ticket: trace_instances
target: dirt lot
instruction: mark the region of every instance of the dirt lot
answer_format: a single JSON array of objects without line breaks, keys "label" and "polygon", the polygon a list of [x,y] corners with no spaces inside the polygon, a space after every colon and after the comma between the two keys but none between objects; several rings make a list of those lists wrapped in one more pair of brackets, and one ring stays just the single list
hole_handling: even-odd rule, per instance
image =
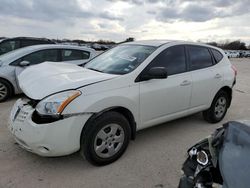
[{"label": "dirt lot", "polygon": [[[128,187],[132,188],[136,187],[163,188],[161,187],[172,188],[177,187],[178,180],[180,176],[180,171],[181,165],[184,160],[186,148],[211,133],[214,129],[222,124],[209,124],[203,121],[201,114],[197,114],[145,130],[138,133],[136,141],[132,141],[127,151],[120,160],[110,165],[103,167],[96,167],[91,165],[81,158],[78,153],[69,156],[57,158],[43,158],[25,151],[16,144],[7,129],[8,118],[9,112],[15,100],[16,99],[0,104],[0,188],[15,187],[85,187],[89,188],[100,187]],[[250,119],[250,59],[231,59],[238,70],[238,74],[237,83],[234,89],[234,96],[232,104],[223,122],[240,119]]]}]

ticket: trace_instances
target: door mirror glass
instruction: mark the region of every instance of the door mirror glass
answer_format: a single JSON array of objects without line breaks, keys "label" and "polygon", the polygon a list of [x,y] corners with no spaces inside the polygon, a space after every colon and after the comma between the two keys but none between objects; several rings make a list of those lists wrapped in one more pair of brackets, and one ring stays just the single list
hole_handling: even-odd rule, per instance
[{"label": "door mirror glass", "polygon": [[149,69],[149,71],[142,75],[141,81],[143,81],[153,79],[163,79],[167,78],[167,71],[165,67],[153,67]]},{"label": "door mirror glass", "polygon": [[30,62],[28,61],[22,61],[18,64],[21,66],[29,66],[30,64]]}]

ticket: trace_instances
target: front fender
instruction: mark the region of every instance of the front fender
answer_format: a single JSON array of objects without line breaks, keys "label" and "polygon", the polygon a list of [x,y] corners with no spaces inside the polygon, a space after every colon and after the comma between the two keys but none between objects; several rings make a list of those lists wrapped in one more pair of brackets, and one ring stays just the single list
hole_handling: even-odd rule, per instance
[{"label": "front fender", "polygon": [[136,87],[126,87],[113,90],[106,92],[101,92],[93,94],[88,95],[84,95],[84,93],[73,101],[67,106],[63,112],[63,116],[64,114],[81,113],[98,113],[106,109],[116,107],[122,107],[128,109],[133,115],[136,122],[139,122],[139,87],[135,86]]}]

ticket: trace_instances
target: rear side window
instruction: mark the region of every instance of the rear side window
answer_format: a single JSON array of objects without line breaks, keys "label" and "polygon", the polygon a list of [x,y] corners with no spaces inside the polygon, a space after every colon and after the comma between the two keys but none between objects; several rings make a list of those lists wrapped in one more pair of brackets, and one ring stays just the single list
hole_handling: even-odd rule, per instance
[{"label": "rear side window", "polygon": [[220,62],[222,60],[223,56],[218,50],[212,49],[211,50],[211,51],[216,61],[216,63]]},{"label": "rear side window", "polygon": [[66,50],[62,50],[62,61],[67,61],[80,60],[89,59],[90,55],[90,53],[85,51],[78,50],[74,50],[68,49]]},{"label": "rear side window", "polygon": [[206,47],[192,46],[187,46],[187,47],[189,54],[190,62],[190,66],[191,70],[195,70],[205,68],[213,65],[213,63],[211,55],[209,51]]},{"label": "rear side window", "polygon": [[181,73],[186,71],[186,65],[185,50],[184,46],[179,45],[181,46],[176,46],[170,47],[161,52],[150,64],[147,68],[148,69],[149,69],[153,67],[165,67],[167,70],[168,75],[171,75]]},{"label": "rear side window", "polygon": [[49,49],[51,50],[43,50],[36,52],[33,53],[26,56],[22,58],[22,61],[26,61],[30,62],[31,65],[38,64],[43,62],[48,61],[56,62],[58,60],[57,56],[58,58],[58,50],[54,49]]}]

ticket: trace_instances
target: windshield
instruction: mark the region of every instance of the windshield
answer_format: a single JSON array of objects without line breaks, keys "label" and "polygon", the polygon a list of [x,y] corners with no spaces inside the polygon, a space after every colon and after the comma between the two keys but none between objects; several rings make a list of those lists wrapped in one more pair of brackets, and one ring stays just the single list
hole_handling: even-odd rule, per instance
[{"label": "windshield", "polygon": [[85,68],[93,70],[100,72],[112,74],[122,74],[120,75],[126,74],[131,72],[143,62],[156,48],[157,47],[138,45],[120,45],[98,56],[85,65]]}]

